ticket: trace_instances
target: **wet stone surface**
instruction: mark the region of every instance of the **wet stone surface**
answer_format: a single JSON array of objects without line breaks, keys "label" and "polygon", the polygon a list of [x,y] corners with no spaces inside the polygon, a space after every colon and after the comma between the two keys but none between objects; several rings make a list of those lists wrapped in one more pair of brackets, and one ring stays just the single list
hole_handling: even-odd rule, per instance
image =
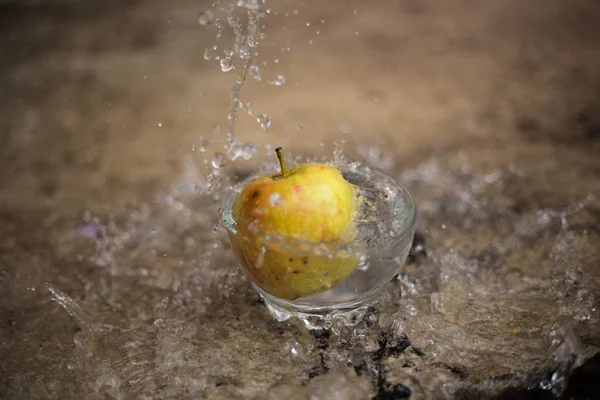
[{"label": "wet stone surface", "polygon": [[[265,18],[265,39],[258,48],[261,80],[251,79],[241,92],[256,116],[268,112],[270,127],[266,131],[252,116],[240,113],[236,140],[257,146],[215,159],[225,141],[229,92],[235,78],[214,60],[232,40],[229,32],[216,41],[216,12],[204,1],[53,2],[0,2],[2,58],[0,180],[0,397],[10,399],[262,399],[597,398],[599,394],[600,194],[599,127],[600,59],[597,54],[599,6],[589,1],[477,2],[397,1],[345,2],[343,8],[315,1],[277,3]],[[420,204],[417,234],[408,261],[360,325],[309,332],[298,321],[276,322],[239,270],[223,231],[213,231],[226,187],[273,160],[273,148],[280,145],[299,155],[332,158],[334,143],[343,141],[343,152],[387,172],[410,187]],[[208,62],[203,54],[216,43],[220,46]]]}]

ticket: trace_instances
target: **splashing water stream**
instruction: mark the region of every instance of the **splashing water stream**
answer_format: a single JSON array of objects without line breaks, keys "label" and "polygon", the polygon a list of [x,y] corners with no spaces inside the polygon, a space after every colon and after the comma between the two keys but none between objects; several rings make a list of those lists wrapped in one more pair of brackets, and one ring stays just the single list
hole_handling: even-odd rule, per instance
[{"label": "splashing water stream", "polygon": [[228,134],[228,139],[230,146],[234,139],[235,126],[237,119],[237,112],[241,102],[240,97],[241,90],[253,65],[253,52],[255,48],[259,43],[261,38],[260,25],[264,15],[261,9],[262,0],[254,1],[240,1],[236,3],[238,7],[242,6],[247,8],[248,21],[246,34],[242,33],[238,22],[234,22],[232,16],[227,18],[234,30],[236,37],[235,53],[237,53],[243,61],[243,67],[231,91],[231,108],[229,118],[230,122]]}]

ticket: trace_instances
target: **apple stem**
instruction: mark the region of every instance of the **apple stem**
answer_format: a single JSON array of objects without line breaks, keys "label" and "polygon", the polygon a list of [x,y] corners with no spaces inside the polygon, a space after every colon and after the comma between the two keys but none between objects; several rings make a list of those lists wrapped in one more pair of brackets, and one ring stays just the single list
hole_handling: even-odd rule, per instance
[{"label": "apple stem", "polygon": [[275,149],[276,154],[280,164],[282,177],[285,178],[289,175],[289,172],[286,166],[283,149],[279,147]]}]

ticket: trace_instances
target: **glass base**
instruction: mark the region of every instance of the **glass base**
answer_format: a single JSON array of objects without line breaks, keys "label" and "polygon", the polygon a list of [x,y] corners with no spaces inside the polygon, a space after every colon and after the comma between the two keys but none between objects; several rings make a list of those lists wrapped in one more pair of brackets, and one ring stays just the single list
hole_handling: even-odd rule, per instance
[{"label": "glass base", "polygon": [[284,300],[279,299],[265,292],[255,285],[253,285],[265,303],[272,316],[278,321],[282,322],[290,319],[294,317],[298,318],[309,330],[328,329],[341,325],[346,326],[352,326],[356,325],[362,321],[369,307],[380,299],[383,290],[379,290],[371,296],[360,301],[333,306],[325,307],[314,307],[303,305],[297,305]]}]

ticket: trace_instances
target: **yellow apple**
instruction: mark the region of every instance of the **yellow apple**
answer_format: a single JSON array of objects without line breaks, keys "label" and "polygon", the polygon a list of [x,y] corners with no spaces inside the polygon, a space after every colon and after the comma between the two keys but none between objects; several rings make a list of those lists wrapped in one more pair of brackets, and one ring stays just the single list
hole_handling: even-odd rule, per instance
[{"label": "yellow apple", "polygon": [[[230,241],[241,264],[263,290],[277,297],[290,300],[326,291],[348,276],[357,266],[357,258],[347,251],[339,250],[341,245],[352,242],[357,233],[354,215],[357,209],[356,187],[344,179],[340,171],[333,167],[320,164],[301,164],[288,171],[286,167],[282,149],[278,147],[276,151],[281,167],[281,174],[260,177],[247,184],[234,202],[232,213],[237,234],[230,233]],[[324,251],[315,251],[320,246]]]}]

